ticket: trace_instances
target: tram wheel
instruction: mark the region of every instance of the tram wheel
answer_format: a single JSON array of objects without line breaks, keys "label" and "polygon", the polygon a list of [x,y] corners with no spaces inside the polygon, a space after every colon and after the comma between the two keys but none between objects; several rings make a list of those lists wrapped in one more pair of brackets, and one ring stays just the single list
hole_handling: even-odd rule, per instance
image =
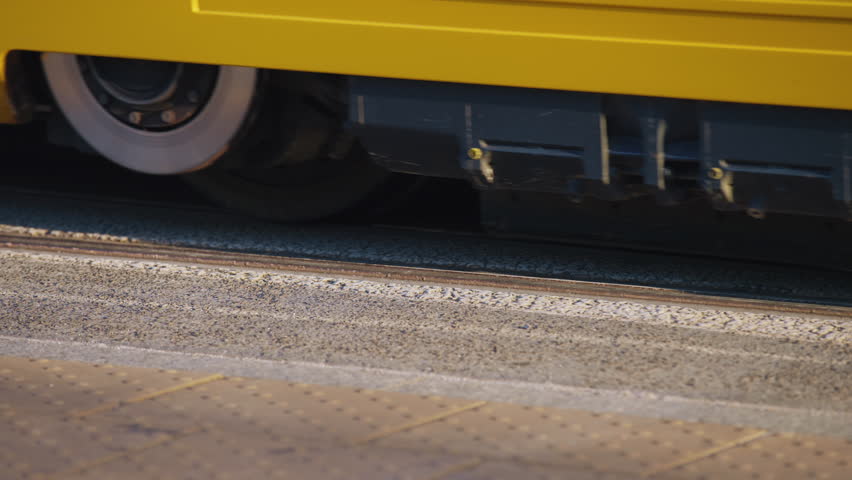
[{"label": "tram wheel", "polygon": [[212,201],[255,216],[284,221],[311,220],[336,214],[358,205],[386,185],[392,175],[372,163],[368,155],[341,130],[346,113],[345,88],[337,76],[259,70],[245,67],[219,66],[48,53],[41,56],[47,82],[59,108],[79,135],[105,158],[137,172],[166,175],[179,173],[193,187]]}]

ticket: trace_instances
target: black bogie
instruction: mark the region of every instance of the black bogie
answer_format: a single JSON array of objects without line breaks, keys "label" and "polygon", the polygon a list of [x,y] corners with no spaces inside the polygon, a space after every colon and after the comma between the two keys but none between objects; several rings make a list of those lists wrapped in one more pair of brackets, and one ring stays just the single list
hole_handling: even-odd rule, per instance
[{"label": "black bogie", "polygon": [[564,195],[580,201],[586,196],[615,201],[652,195],[664,206],[696,198],[707,198],[720,210],[742,210],[757,218],[773,212],[848,218],[852,201],[852,112],[799,108],[694,101],[382,79],[358,77],[351,79],[350,124],[379,164],[391,170],[424,175],[469,179],[484,191],[530,191]]}]

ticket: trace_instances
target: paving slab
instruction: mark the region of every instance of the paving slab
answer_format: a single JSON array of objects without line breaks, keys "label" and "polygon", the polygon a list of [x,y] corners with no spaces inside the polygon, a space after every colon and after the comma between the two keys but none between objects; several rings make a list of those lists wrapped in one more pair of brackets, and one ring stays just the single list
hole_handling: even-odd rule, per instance
[{"label": "paving slab", "polygon": [[713,478],[774,479],[814,478],[846,480],[852,477],[852,440],[842,437],[782,433],[751,427],[694,422],[464,398],[409,394],[373,389],[351,388],[217,374],[7,356],[0,358],[0,469],[3,479],[190,479],[194,478],[373,479],[431,479],[572,478],[597,480]]}]

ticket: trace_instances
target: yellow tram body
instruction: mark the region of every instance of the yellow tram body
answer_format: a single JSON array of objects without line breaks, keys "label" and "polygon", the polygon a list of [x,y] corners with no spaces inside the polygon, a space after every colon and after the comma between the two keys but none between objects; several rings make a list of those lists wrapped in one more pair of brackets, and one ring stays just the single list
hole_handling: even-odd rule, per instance
[{"label": "yellow tram body", "polygon": [[[0,56],[15,50],[67,53],[218,64],[370,76],[665,97],[845,109],[852,109],[852,1],[846,0],[214,0],[149,0],[142,2],[106,0],[3,2],[0,34]],[[0,97],[0,123],[14,123],[16,116],[8,94]],[[0,87],[8,91],[9,71],[0,69]]]}]

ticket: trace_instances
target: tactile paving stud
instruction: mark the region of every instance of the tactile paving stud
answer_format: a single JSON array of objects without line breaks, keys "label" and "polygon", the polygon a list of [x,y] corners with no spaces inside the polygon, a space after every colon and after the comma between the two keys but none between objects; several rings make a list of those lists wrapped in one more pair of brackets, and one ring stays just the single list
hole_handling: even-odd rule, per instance
[{"label": "tactile paving stud", "polygon": [[230,431],[253,430],[273,440],[284,438],[310,439],[321,438],[340,443],[351,443],[386,434],[389,429],[426,417],[438,414],[473,402],[465,400],[418,396],[387,392],[298,384],[278,381],[235,379],[231,379],[181,391],[155,402],[168,403],[168,410],[184,412],[185,418],[203,425],[207,420],[216,419],[217,428]]},{"label": "tactile paving stud", "polygon": [[205,374],[130,367],[120,367],[103,364],[90,364],[40,359],[25,359],[3,356],[0,371],[0,398],[4,403],[13,404],[18,411],[42,414],[68,414],[72,412],[83,412],[165,389],[204,377]]},{"label": "tactile paving stud", "polygon": [[[0,478],[14,480],[48,476],[65,479],[158,479],[328,478],[497,480],[513,478],[623,480],[630,478],[755,480],[798,478],[851,479],[852,441],[829,437],[784,435],[730,426],[662,420],[622,415],[321,386],[146,369],[111,368],[78,363],[0,358],[0,397]],[[101,393],[92,397],[92,382]]]},{"label": "tactile paving stud", "polygon": [[653,476],[652,478],[670,480],[691,478],[706,479],[723,478],[733,480],[776,480],[799,479],[842,480],[852,479],[852,439],[845,439],[796,435],[774,434],[745,444],[692,462]]},{"label": "tactile paving stud", "polygon": [[318,442],[258,442],[256,437],[240,435],[223,437],[204,432],[182,438],[161,447],[138,452],[121,462],[106,463],[64,479],[73,480],[111,478],[152,479],[161,480],[190,478],[226,480],[230,479],[261,478],[291,480],[315,479],[334,480],[367,479],[374,480],[418,480],[432,478],[432,473],[446,470],[460,462],[459,458],[425,452],[383,448],[343,446]]},{"label": "tactile paving stud", "polygon": [[563,466],[567,468],[600,472],[641,472],[660,464],[667,464],[687,455],[741,438],[753,431],[730,426],[696,424],[590,412],[527,407],[515,405],[491,403],[487,405],[386,439],[384,444],[409,445],[413,448],[438,449],[447,452],[493,459],[510,458],[533,465]]},{"label": "tactile paving stud", "polygon": [[474,460],[471,464],[457,464],[457,471],[448,471],[438,478],[442,480],[515,480],[520,479],[529,480],[635,480],[635,476],[631,474],[619,474],[574,470],[564,467],[550,467],[524,464],[515,462]]}]

